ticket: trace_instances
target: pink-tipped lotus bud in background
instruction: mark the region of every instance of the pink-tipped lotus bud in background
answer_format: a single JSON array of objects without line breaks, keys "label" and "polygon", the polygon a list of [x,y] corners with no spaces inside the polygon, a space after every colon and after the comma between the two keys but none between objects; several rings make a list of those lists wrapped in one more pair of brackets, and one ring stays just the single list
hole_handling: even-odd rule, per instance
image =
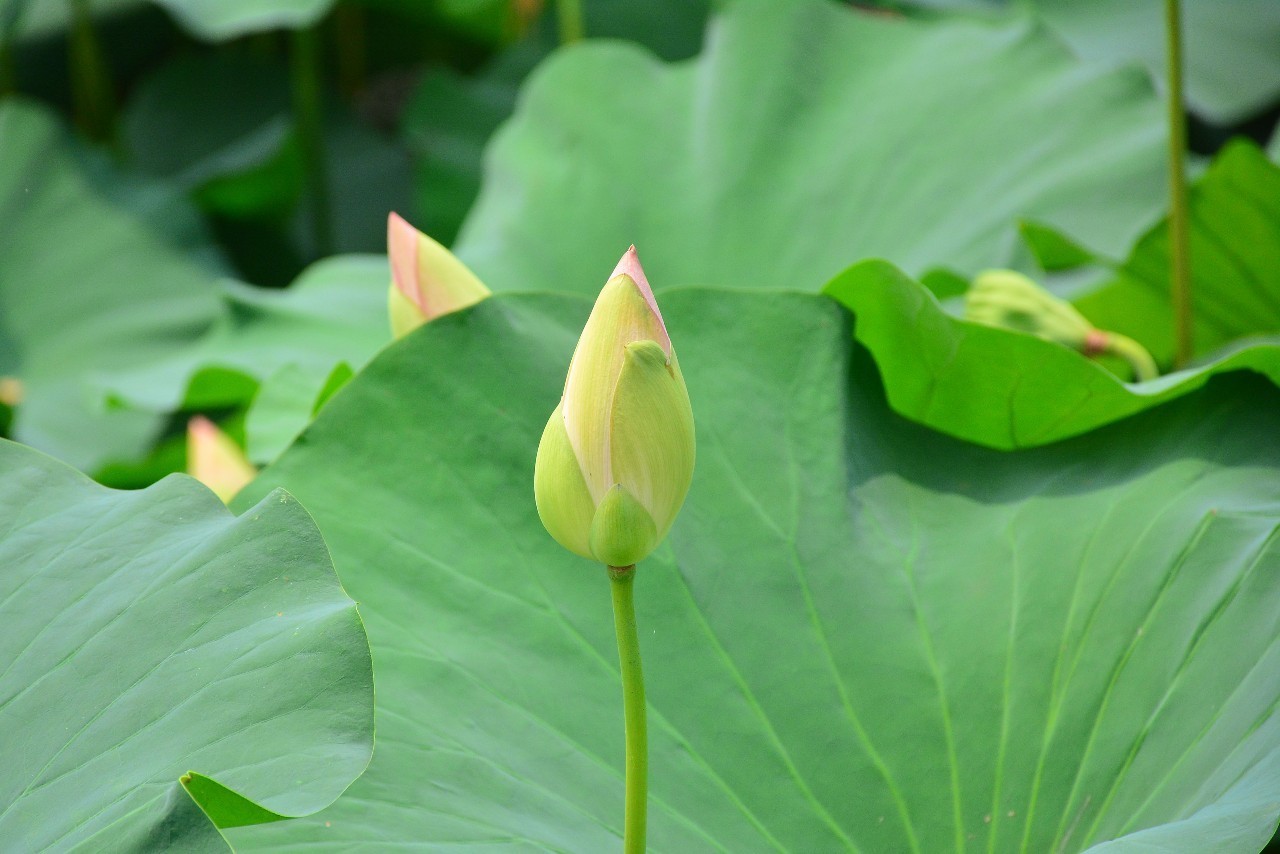
[{"label": "pink-tipped lotus bud in background", "polygon": [[665,324],[633,247],[624,256],[599,295],[572,357],[561,402],[549,419],[540,442],[535,467],[535,498],[542,523],[556,540],[575,553],[618,568],[632,565],[647,555],[665,538],[683,502],[692,478],[695,456],[694,422],[689,397]]},{"label": "pink-tipped lotus bud in background", "polygon": [[16,407],[22,402],[24,395],[24,389],[20,380],[15,377],[5,376],[0,376],[0,404],[12,407]]},{"label": "pink-tipped lotus bud in background", "polygon": [[389,293],[389,313],[393,336],[398,339],[419,326],[442,315],[465,308],[484,299],[491,293],[469,269],[445,247],[416,229],[394,211],[388,217],[388,252],[392,274],[392,282]]},{"label": "pink-tipped lotus bud in background", "polygon": [[214,424],[203,416],[195,416],[188,422],[187,439],[187,472],[207,486],[225,503],[229,503],[240,490],[256,476],[257,472],[238,445]]}]

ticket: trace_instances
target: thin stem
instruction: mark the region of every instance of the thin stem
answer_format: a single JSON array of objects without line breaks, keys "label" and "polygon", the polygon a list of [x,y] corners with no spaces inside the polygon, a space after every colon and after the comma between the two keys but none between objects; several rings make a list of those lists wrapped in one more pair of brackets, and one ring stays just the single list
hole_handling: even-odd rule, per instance
[{"label": "thin stem", "polygon": [[582,6],[581,0],[557,0],[557,15],[559,24],[560,44],[568,44],[583,39],[585,35],[585,31]]},{"label": "thin stem", "polygon": [[635,565],[624,567],[609,567],[615,627],[619,651],[623,696],[626,752],[625,773],[624,854],[642,854],[646,847],[647,780],[647,740],[646,707],[641,659],[633,600]]},{"label": "thin stem", "polygon": [[1155,362],[1147,350],[1135,340],[1117,333],[1104,333],[1105,337],[1103,351],[1118,357],[1128,363],[1133,373],[1135,380],[1140,381],[1155,379],[1158,375],[1158,370]]},{"label": "thin stem", "polygon": [[15,68],[12,55],[12,48],[8,38],[5,36],[0,38],[0,97],[17,93],[18,89]]},{"label": "thin stem", "polygon": [[109,74],[93,24],[88,0],[70,0],[71,24],[69,48],[70,79],[74,119],[81,131],[91,138],[101,141],[111,139],[114,107]]},{"label": "thin stem", "polygon": [[316,26],[292,31],[291,71],[295,125],[302,154],[308,192],[308,201],[316,255],[325,256],[332,252],[333,242],[322,123],[322,98],[320,42]]},{"label": "thin stem", "polygon": [[366,33],[364,11],[361,7],[351,5],[341,4],[335,8],[333,22],[335,35],[337,59],[337,75],[341,92],[349,98],[353,97],[364,88],[366,80]]},{"label": "thin stem", "polygon": [[1171,207],[1169,226],[1172,298],[1176,339],[1175,367],[1183,367],[1192,357],[1192,317],[1189,242],[1189,215],[1185,171],[1186,123],[1183,100],[1181,29],[1179,0],[1165,0],[1167,59],[1169,145],[1169,187]]}]

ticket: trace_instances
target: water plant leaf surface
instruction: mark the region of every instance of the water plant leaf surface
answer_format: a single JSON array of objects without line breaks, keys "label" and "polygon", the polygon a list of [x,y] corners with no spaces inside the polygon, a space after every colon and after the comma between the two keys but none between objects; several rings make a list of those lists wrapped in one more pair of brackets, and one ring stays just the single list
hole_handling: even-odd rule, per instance
[{"label": "water plant leaf surface", "polygon": [[1243,342],[1213,360],[1142,383],[1129,383],[1074,350],[1021,333],[964,321],[948,313],[928,289],[885,261],[871,260],[855,265],[828,283],[825,292],[852,310],[858,317],[854,335],[869,351],[881,371],[888,399],[898,413],[943,432],[991,447],[1005,449],[1043,445],[1109,424],[1176,398],[1209,382],[1213,377],[1234,371],[1254,371],[1280,384],[1280,348],[1270,341]]},{"label": "water plant leaf surface", "polygon": [[[1201,357],[1249,337],[1280,334],[1280,166],[1269,161],[1264,152],[1251,142],[1237,140],[1228,145],[1189,190],[1190,252],[1194,352]],[[1170,364],[1174,354],[1173,313],[1170,295],[1170,259],[1167,220],[1162,220],[1144,235],[1107,284],[1073,302],[1098,326],[1127,334],[1143,343],[1160,362]]]},{"label": "water plant leaf surface", "polygon": [[[652,851],[1079,851],[1109,841],[1130,852],[1149,834],[1173,837],[1162,851],[1258,850],[1280,811],[1275,765],[1280,749],[1280,643],[1279,457],[1280,393],[1262,378],[1235,373],[1114,425],[1047,447],[1001,453],[944,436],[892,413],[871,360],[853,341],[848,312],[822,296],[673,289],[660,296],[696,412],[699,454],[693,487],[668,542],[640,567],[636,591],[650,707]],[[232,831],[243,850],[357,846],[501,847],[583,852],[617,848],[622,825],[622,717],[608,585],[603,569],[561,550],[540,526],[531,498],[534,454],[590,303],[566,296],[506,294],[433,322],[386,349],[333,397],[304,435],[237,500],[247,505],[283,484],[315,513],[347,589],[360,601],[379,675],[377,756],[347,796],[312,819]]]},{"label": "water plant leaf surface", "polygon": [[1141,71],[1080,64],[1057,40],[1027,24],[892,19],[822,3],[739,2],[715,19],[699,58],[667,65],[632,45],[590,42],[559,51],[528,80],[515,114],[489,145],[482,193],[460,235],[456,250],[491,288],[596,293],[600,276],[631,243],[637,244],[652,279],[677,284],[815,290],[847,265],[868,256],[886,257],[915,275],[941,264],[963,273],[1006,264],[1015,254],[1017,220],[1031,217],[1117,258],[1157,215],[1163,199],[1161,104]]},{"label": "water plant leaf surface", "polygon": [[225,268],[209,260],[209,246],[189,205],[162,188],[89,163],[48,110],[28,101],[9,99],[0,103],[0,221],[6,224],[0,231],[0,374],[17,378],[23,385],[22,401],[15,411],[12,436],[89,471],[112,459],[139,457],[162,426],[156,414],[113,406],[102,388],[107,377],[169,355],[175,343],[200,335],[212,322],[219,306],[213,284]]},{"label": "water plant leaf surface", "polygon": [[237,519],[205,487],[180,474],[140,491],[110,491],[56,460],[25,446],[0,439],[0,695],[0,763],[0,838],[10,850],[228,850],[218,829],[312,813],[332,802],[367,765],[372,749],[373,692],[370,652],[355,604],[341,588],[322,539],[309,515],[286,492],[274,492]]},{"label": "water plant leaf surface", "polygon": [[[1229,125],[1271,107],[1280,95],[1280,59],[1273,46],[1280,37],[1280,6],[1268,0],[1234,0],[1227,15],[1220,0],[1182,0],[1186,100],[1190,108],[1214,123]],[[1120,3],[1105,0],[929,0],[907,0],[901,5],[983,12],[1011,9],[1031,10],[1084,59],[1120,64],[1140,61],[1156,81],[1163,81],[1166,73],[1164,7],[1160,0],[1130,0]]]}]

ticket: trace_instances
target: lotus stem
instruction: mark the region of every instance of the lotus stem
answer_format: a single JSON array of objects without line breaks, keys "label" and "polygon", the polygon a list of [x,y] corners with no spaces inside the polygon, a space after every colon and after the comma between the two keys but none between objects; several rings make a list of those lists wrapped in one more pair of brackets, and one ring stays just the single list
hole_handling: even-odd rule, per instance
[{"label": "lotus stem", "polygon": [[1180,0],[1165,0],[1169,142],[1169,181],[1170,203],[1169,235],[1172,297],[1175,333],[1175,367],[1183,367],[1193,355],[1190,259],[1189,254],[1189,215],[1185,172],[1186,122],[1183,100]]},{"label": "lotus stem", "polygon": [[560,44],[568,44],[583,39],[585,35],[584,19],[581,0],[557,0],[557,15],[559,24]]},{"label": "lotus stem", "polygon": [[353,97],[365,87],[367,73],[365,11],[360,7],[343,4],[339,4],[334,11],[334,29],[336,45],[339,89],[348,98]]},{"label": "lotus stem", "polygon": [[624,854],[643,854],[646,848],[647,782],[647,738],[646,707],[640,649],[633,600],[635,565],[624,567],[609,567],[608,571],[611,582],[615,628],[618,644],[623,696],[626,755],[625,771]]},{"label": "lotus stem", "polygon": [[321,81],[321,62],[319,34],[316,27],[293,30],[291,49],[291,75],[295,126],[303,158],[315,252],[319,257],[332,253],[333,241],[322,123],[323,117],[323,101]]},{"label": "lotus stem", "polygon": [[109,74],[93,24],[88,0],[70,0],[71,25],[69,49],[70,81],[75,122],[82,132],[91,138],[101,141],[109,140],[112,135],[114,107]]},{"label": "lotus stem", "polygon": [[1104,333],[1105,339],[1102,351],[1118,357],[1128,363],[1136,381],[1144,381],[1154,379],[1159,375],[1158,368],[1154,360],[1146,349],[1136,341],[1126,336],[1112,332]]},{"label": "lotus stem", "polygon": [[12,47],[9,38],[7,34],[0,36],[0,97],[17,93],[18,90],[15,67],[12,54]]}]

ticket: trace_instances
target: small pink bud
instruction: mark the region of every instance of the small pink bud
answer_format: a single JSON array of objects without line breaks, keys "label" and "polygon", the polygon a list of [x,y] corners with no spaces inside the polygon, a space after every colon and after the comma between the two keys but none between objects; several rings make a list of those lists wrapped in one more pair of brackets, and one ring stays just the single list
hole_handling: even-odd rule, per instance
[{"label": "small pink bud", "polygon": [[393,334],[397,339],[418,326],[442,315],[465,308],[482,300],[491,293],[468,268],[445,247],[416,229],[393,211],[388,217],[388,252],[392,273],[392,283],[389,293],[389,310]]},{"label": "small pink bud", "polygon": [[187,473],[206,485],[227,504],[247,484],[255,478],[257,472],[238,445],[214,424],[203,416],[195,416],[188,422],[187,441]]}]

